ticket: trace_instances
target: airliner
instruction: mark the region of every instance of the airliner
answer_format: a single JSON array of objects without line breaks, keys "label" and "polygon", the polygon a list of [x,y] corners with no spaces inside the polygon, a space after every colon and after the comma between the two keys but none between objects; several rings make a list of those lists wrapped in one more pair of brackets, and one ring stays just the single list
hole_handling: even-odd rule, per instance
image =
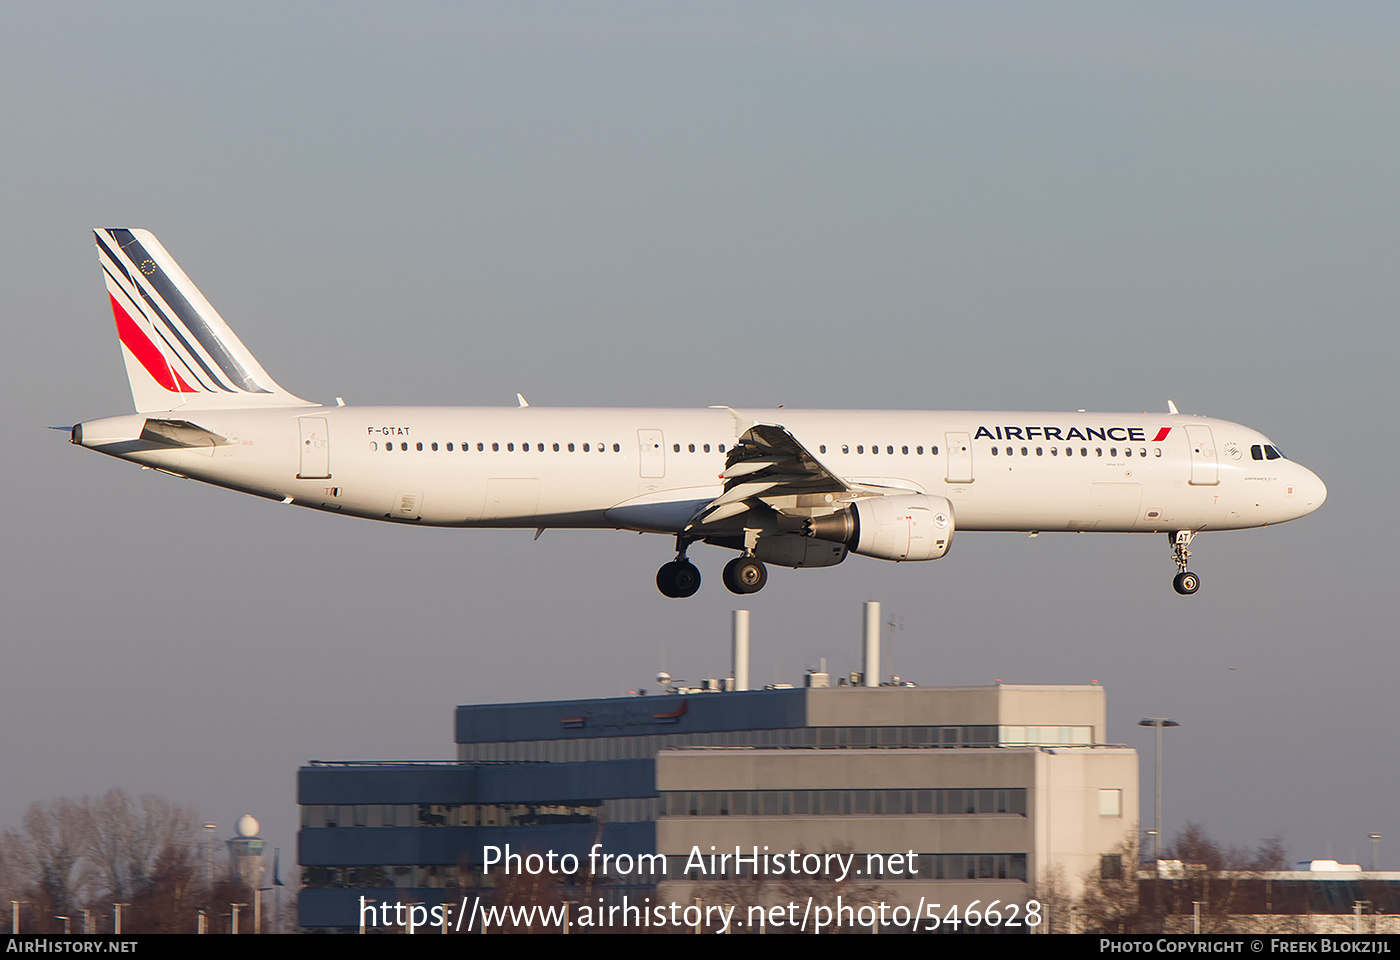
[{"label": "airliner", "polygon": [[468,408],[319,405],[292,395],[273,380],[150,232],[120,228],[94,231],[136,413],[79,423],[71,428],[71,443],[171,474],[329,513],[410,525],[468,527],[619,529],[673,536],[676,555],[658,570],[656,585],[667,598],[692,597],[702,578],[686,552],[697,542],[737,551],[721,577],[728,590],[744,595],[764,588],[768,564],[794,568],[836,566],[851,553],[895,562],[936,560],[948,554],[955,531],[1156,532],[1168,535],[1178,594],[1195,594],[1200,579],[1188,569],[1189,547],[1198,532],[1263,527],[1312,514],[1327,498],[1324,483],[1259,432],[1237,423],[1181,414],[1169,400],[1167,413],[944,412],[711,408],[698,410],[547,408],[530,405],[518,394],[516,407]]}]

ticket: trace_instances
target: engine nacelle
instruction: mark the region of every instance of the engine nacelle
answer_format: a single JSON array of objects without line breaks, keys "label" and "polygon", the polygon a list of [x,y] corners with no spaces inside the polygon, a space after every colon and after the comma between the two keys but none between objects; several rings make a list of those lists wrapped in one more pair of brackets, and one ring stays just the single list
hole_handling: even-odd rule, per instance
[{"label": "engine nacelle", "polygon": [[847,555],[847,548],[844,544],[831,542],[797,534],[782,534],[775,536],[766,536],[759,539],[753,552],[758,559],[766,563],[793,568],[831,566],[841,563]]},{"label": "engine nacelle", "polygon": [[827,516],[813,518],[807,522],[805,531],[810,538],[845,544],[853,553],[894,561],[936,560],[945,555],[950,547],[955,528],[953,507],[947,498],[917,494],[865,498],[856,501],[843,511]]}]

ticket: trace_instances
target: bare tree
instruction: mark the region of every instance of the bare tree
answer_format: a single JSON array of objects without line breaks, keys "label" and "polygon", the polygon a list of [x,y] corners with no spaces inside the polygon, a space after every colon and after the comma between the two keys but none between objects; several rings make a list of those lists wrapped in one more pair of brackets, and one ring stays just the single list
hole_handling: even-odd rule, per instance
[{"label": "bare tree", "polygon": [[[786,874],[778,886],[781,894],[781,902],[806,902],[810,897],[813,903],[835,908],[839,898],[842,903],[856,907],[890,901],[893,897],[887,890],[873,883],[853,878],[857,871],[853,870],[843,878],[828,874],[814,876],[801,874]],[[853,847],[848,844],[839,844],[833,847],[823,847],[822,858],[825,863],[828,854],[838,854],[842,856],[855,856]],[[805,851],[800,849],[796,853],[805,859]]]},{"label": "bare tree", "polygon": [[151,883],[158,860],[163,860],[168,868],[174,859],[193,858],[197,843],[194,811],[153,795],[143,795],[135,802],[122,790],[114,788],[95,801],[84,799],[83,806],[87,819],[86,846],[85,853],[89,864],[96,872],[96,881],[104,896],[115,901],[128,901]]},{"label": "bare tree", "polygon": [[544,908],[527,914],[518,915],[509,922],[502,921],[492,929],[491,933],[560,933],[558,926],[546,924],[547,910],[562,909],[566,900],[565,891],[558,878],[548,873],[530,874],[516,872],[502,877],[488,898],[498,906],[537,905]]},{"label": "bare tree", "polygon": [[87,900],[81,867],[86,833],[85,821],[80,805],[65,799],[31,804],[24,817],[22,831],[6,830],[3,837],[6,861],[14,872],[12,883],[19,891],[13,898],[26,901],[34,932],[55,932],[54,916],[75,914]]},{"label": "bare tree", "polygon": [[1076,912],[1081,926],[1077,932],[1107,933],[1124,934],[1146,932],[1148,920],[1141,907],[1136,869],[1138,850],[1135,840],[1129,836],[1112,853],[1104,856],[1099,867],[1084,877],[1083,891]]},{"label": "bare tree", "polygon": [[1236,847],[1223,847],[1210,837],[1201,823],[1190,820],[1178,833],[1167,858],[1200,865],[1211,871],[1230,870],[1286,870],[1290,866],[1281,836],[1266,837],[1256,848]]},{"label": "bare tree", "polygon": [[[765,872],[756,873],[746,872],[746,874],[717,881],[698,888],[695,893],[704,903],[735,907],[735,918],[746,922],[752,908],[768,908],[786,900],[783,892],[790,889],[790,881],[780,884],[772,880]],[[779,927],[777,932],[783,932],[783,928]]]},{"label": "bare tree", "polygon": [[1167,859],[1175,859],[1186,863],[1203,865],[1207,870],[1217,871],[1225,868],[1226,852],[1206,832],[1202,823],[1189,820],[1177,834]]},{"label": "bare tree", "polygon": [[131,905],[123,915],[123,929],[133,932],[193,931],[193,893],[198,871],[198,844],[193,811],[148,794],[135,801],[117,788],[99,798],[61,799],[31,803],[20,830],[8,829],[0,837],[0,884],[11,899],[25,901],[21,928],[43,933],[62,931],[58,916],[79,917],[85,909],[106,915],[114,901]]},{"label": "bare tree", "polygon": [[135,885],[131,898],[134,929],[152,933],[191,933],[197,930],[197,889],[200,871],[200,860],[193,836],[172,836],[168,829],[160,839],[158,848],[146,868],[145,880]]},{"label": "bare tree", "polygon": [[1263,839],[1254,850],[1232,848],[1227,859],[1227,869],[1236,869],[1260,872],[1287,870],[1291,867],[1281,835]]},{"label": "bare tree", "polygon": [[[1073,908],[1087,931],[1152,933],[1191,922],[1198,909],[1202,932],[1215,933],[1239,930],[1240,917],[1274,912],[1263,873],[1287,868],[1288,861],[1281,837],[1266,838],[1255,848],[1223,846],[1211,838],[1199,822],[1188,822],[1165,852],[1167,858],[1181,863],[1163,875],[1137,878],[1127,864],[1136,863],[1136,851],[1128,844],[1106,858],[1098,876],[1086,877],[1083,895]],[[1270,928],[1281,933],[1290,921],[1280,920]],[[1110,863],[1123,863],[1123,872],[1107,869]]]},{"label": "bare tree", "polygon": [[[27,885],[22,877],[21,868],[11,847],[10,837],[7,832],[0,835],[0,908],[8,907],[11,901],[23,899],[21,892]],[[11,916],[6,912],[0,919],[0,930],[10,933]]]},{"label": "bare tree", "polygon": [[1057,864],[1048,870],[1036,886],[1035,899],[1042,904],[1047,926],[1045,932],[1056,934],[1077,932],[1079,924],[1076,917],[1081,904],[1071,893],[1072,888],[1061,865]]}]

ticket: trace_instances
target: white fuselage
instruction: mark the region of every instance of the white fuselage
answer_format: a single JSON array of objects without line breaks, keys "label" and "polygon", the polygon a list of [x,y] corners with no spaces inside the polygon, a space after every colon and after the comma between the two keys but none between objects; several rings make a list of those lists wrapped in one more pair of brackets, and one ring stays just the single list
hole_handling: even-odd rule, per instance
[{"label": "white fuselage", "polygon": [[77,424],[72,442],[157,469],[310,508],[378,520],[434,526],[611,528],[675,534],[676,557],[657,571],[657,588],[668,598],[692,597],[701,577],[685,551],[699,541],[739,552],[724,568],[723,583],[738,595],[763,589],[767,563],[790,567],[832,566],[851,553],[894,561],[939,559],[948,553],[956,530],[1167,531],[1171,536],[1177,593],[1196,593],[1200,579],[1186,568],[1191,540],[1199,531],[1257,527],[1301,517],[1319,507],[1327,494],[1322,482],[1251,429],[1230,422],[1168,414],[760,410],[588,409],[468,408],[317,406],[283,389],[263,368],[153,234],[133,227],[93,231],[136,414]]},{"label": "white fuselage", "polygon": [[[870,493],[908,491],[948,498],[960,530],[1075,531],[1198,531],[1257,527],[1301,517],[1319,507],[1327,493],[1317,475],[1288,459],[1257,454],[1270,442],[1256,431],[1232,422],[1175,414],[669,409],[363,407],[337,406],[133,414],[80,424],[82,445],[169,472],[295,504],[364,518],[442,526],[620,528],[679,533],[698,509],[721,495],[727,455],[749,422],[782,425],[833,474]],[[223,439],[215,445],[164,446],[139,439],[147,417],[182,418]]]}]

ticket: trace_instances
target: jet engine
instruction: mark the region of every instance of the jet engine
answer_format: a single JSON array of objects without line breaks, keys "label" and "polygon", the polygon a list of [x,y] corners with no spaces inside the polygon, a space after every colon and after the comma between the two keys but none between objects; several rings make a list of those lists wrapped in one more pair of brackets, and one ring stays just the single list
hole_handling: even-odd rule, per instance
[{"label": "jet engine", "polygon": [[806,535],[817,539],[844,544],[853,552],[861,555],[895,561],[935,560],[944,556],[950,547],[955,528],[952,504],[947,498],[918,494],[861,498],[835,514],[808,519],[803,528]]}]

